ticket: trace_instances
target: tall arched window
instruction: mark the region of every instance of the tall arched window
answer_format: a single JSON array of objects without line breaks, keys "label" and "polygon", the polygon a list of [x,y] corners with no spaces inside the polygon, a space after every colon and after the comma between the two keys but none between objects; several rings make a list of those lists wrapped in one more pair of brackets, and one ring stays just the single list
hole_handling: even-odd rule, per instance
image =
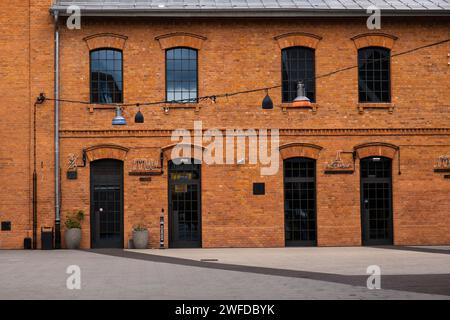
[{"label": "tall arched window", "polygon": [[91,76],[90,81],[91,103],[123,103],[123,80],[122,53],[120,50],[112,49],[97,49],[90,52],[90,68]]},{"label": "tall arched window", "polygon": [[290,47],[282,50],[282,102],[291,102],[296,98],[297,92],[297,85],[298,81],[304,81],[306,92],[306,96],[313,102],[315,102],[315,50],[307,47]]},{"label": "tall arched window", "polygon": [[391,101],[390,66],[390,50],[382,47],[366,47],[358,50],[358,52],[359,102],[364,103],[385,103]]},{"label": "tall arched window", "polygon": [[198,66],[197,59],[198,55],[196,49],[179,47],[166,50],[166,101],[173,102],[197,102],[198,92]]}]

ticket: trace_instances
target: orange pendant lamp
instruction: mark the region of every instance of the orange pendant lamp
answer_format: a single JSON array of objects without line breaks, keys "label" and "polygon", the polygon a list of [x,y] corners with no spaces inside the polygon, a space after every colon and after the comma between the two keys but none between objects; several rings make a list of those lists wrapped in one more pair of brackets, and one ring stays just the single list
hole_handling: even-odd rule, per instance
[{"label": "orange pendant lamp", "polygon": [[297,96],[292,103],[292,106],[295,107],[311,107],[311,102],[309,98],[305,96],[305,89],[304,85],[302,81],[299,81],[297,85]]}]

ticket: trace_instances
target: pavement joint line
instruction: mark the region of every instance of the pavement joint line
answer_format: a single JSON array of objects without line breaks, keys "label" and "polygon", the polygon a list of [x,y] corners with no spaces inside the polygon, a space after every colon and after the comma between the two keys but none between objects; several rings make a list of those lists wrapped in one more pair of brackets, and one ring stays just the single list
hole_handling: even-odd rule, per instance
[{"label": "pavement joint line", "polygon": [[409,251],[420,252],[424,253],[443,254],[450,254],[450,250],[433,248],[406,246],[397,246],[391,245],[393,246],[374,246],[371,248],[386,249],[390,250]]},{"label": "pavement joint line", "polygon": [[[370,275],[345,275],[308,271],[262,267],[202,261],[183,258],[162,256],[158,255],[127,251],[122,249],[90,249],[82,251],[90,253],[105,255],[122,258],[149,261],[159,263],[175,264],[183,266],[204,268],[266,275],[305,279],[335,283],[361,287],[366,287],[366,281]],[[444,295],[445,296],[450,296],[450,274],[406,274],[404,275],[382,275],[382,289],[405,291],[419,293]]]}]

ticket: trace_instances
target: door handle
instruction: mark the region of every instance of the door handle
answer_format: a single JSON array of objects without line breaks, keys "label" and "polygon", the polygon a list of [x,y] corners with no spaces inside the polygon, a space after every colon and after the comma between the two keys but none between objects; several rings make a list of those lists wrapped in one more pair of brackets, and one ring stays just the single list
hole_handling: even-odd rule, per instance
[{"label": "door handle", "polygon": [[368,199],[364,199],[364,209],[368,209],[369,201]]}]

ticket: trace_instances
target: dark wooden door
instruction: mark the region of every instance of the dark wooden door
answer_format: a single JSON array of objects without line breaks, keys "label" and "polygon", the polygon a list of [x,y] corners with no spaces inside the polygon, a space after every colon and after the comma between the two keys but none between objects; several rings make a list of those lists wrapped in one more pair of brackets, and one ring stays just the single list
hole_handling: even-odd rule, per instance
[{"label": "dark wooden door", "polygon": [[175,165],[171,160],[169,163],[169,239],[169,246],[175,248],[201,247],[201,168],[199,164],[183,164]]},{"label": "dark wooden door", "polygon": [[90,166],[91,168],[91,248],[123,248],[123,161],[109,160],[100,160],[92,162]]}]

